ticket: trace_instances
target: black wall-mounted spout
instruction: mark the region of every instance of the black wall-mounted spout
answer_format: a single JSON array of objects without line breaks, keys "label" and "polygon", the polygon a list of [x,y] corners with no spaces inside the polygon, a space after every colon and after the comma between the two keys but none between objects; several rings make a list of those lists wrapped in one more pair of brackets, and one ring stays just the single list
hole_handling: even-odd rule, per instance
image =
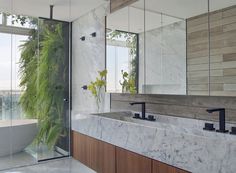
[{"label": "black wall-mounted spout", "polygon": [[219,112],[219,130],[215,130],[218,132],[226,133],[229,131],[225,129],[225,108],[214,108],[212,109],[208,109],[206,110],[208,113]]},{"label": "black wall-mounted spout", "polygon": [[146,113],[146,103],[144,102],[131,102],[130,105],[132,105],[141,104],[142,106],[142,119],[146,119],[145,115]]},{"label": "black wall-mounted spout", "polygon": [[88,86],[87,85],[83,85],[81,88],[84,90],[87,90],[88,88]]},{"label": "black wall-mounted spout", "polygon": [[50,18],[52,21],[53,17],[53,9],[54,5],[50,5]]},{"label": "black wall-mounted spout", "polygon": [[92,37],[96,37],[96,32],[94,32],[90,34]]},{"label": "black wall-mounted spout", "polygon": [[85,36],[83,36],[79,39],[82,41],[85,41]]}]

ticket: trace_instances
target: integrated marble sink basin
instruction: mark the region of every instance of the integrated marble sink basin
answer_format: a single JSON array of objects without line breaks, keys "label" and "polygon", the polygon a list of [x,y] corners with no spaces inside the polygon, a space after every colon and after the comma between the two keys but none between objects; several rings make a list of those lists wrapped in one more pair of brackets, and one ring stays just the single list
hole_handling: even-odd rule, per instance
[{"label": "integrated marble sink basin", "polygon": [[[236,173],[236,135],[225,134],[208,131],[203,130],[205,121],[185,118],[176,117],[164,115],[154,115],[157,121],[153,122],[132,118],[134,113],[135,112],[115,112],[91,114],[79,113],[72,116],[72,130],[76,131],[95,138],[134,152],[145,156],[194,173]],[[215,121],[216,129],[218,123]]]},{"label": "integrated marble sink basin", "polygon": [[[229,134],[216,133],[215,131],[207,131],[203,130],[203,128],[206,122],[214,124],[214,126],[217,130],[219,127],[218,122],[207,121],[194,119],[177,117],[164,115],[146,113],[146,118],[148,115],[152,115],[155,117],[156,121],[149,121],[140,119],[132,118],[134,117],[134,113],[139,113],[137,112],[126,111],[122,112],[115,112],[97,113],[92,115],[95,115],[100,116],[106,118],[134,123],[141,125],[158,128],[176,132],[181,133],[183,133],[193,135],[198,135],[206,137],[210,137],[225,138],[225,134],[228,138],[236,138],[236,136],[229,136]],[[226,129],[231,129],[232,126],[236,126],[235,124],[226,124]]]},{"label": "integrated marble sink basin", "polygon": [[132,112],[128,112],[129,111],[125,112],[113,112],[99,113],[91,114],[94,115],[101,116],[107,118],[115,119],[116,120],[127,121],[131,121],[132,117],[133,117],[133,113]]}]

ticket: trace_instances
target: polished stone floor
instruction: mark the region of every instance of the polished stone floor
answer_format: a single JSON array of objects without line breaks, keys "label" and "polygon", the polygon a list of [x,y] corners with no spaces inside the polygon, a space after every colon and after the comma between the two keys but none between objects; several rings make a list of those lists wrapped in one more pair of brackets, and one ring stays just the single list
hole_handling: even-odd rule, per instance
[{"label": "polished stone floor", "polygon": [[1,171],[0,172],[1,173],[95,173],[94,171],[88,168],[79,162],[71,158],[64,158],[66,159],[54,160],[45,162],[41,162],[41,163],[35,165],[18,168],[9,170]]},{"label": "polished stone floor", "polygon": [[31,165],[38,163],[38,160],[42,160],[50,158],[55,158],[63,156],[57,152],[53,150],[48,150],[47,147],[41,146],[39,147],[27,147],[24,151],[17,153],[8,156],[0,157],[0,170],[5,170],[14,167],[24,166]]}]

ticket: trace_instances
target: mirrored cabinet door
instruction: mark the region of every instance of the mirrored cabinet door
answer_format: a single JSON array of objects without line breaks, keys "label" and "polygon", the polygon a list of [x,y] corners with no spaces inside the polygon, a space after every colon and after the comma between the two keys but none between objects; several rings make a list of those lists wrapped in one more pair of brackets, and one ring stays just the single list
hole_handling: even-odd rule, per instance
[{"label": "mirrored cabinet door", "polygon": [[203,17],[204,21],[198,19],[208,14],[208,1],[206,0],[195,1],[177,0],[150,0],[145,3],[145,62],[144,66],[145,70],[145,82],[142,86],[142,93],[149,94],[187,95],[209,95],[209,51],[208,22],[208,18]]},{"label": "mirrored cabinet door", "polygon": [[[145,71],[144,75],[145,77],[145,83],[141,85],[142,93],[149,94],[167,94],[186,95],[186,26],[185,19],[180,15],[181,9],[172,12],[168,6],[166,6],[167,1],[155,0],[146,0],[145,17],[145,56],[139,58],[144,58],[146,63],[139,65],[144,65]],[[171,3],[174,1],[170,1],[167,3]]]},{"label": "mirrored cabinet door", "polygon": [[138,93],[139,73],[139,58],[140,54],[139,50],[140,44],[139,44],[141,38],[139,33],[144,33],[144,0],[140,0],[126,7],[120,9],[112,13],[107,16],[106,37],[106,58],[107,80],[107,92],[118,93],[130,93],[134,94]]},{"label": "mirrored cabinet door", "polygon": [[106,61],[108,73],[107,84],[107,91],[114,93],[128,93],[180,95],[222,96],[236,96],[236,29],[236,0],[201,0],[197,1],[193,0],[139,0],[129,6],[118,10],[107,16],[107,54]]}]

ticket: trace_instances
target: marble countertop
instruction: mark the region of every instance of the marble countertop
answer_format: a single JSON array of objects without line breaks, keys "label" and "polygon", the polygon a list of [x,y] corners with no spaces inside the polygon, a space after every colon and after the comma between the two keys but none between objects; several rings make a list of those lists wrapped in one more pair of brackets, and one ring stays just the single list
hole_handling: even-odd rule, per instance
[{"label": "marble countertop", "polygon": [[79,113],[73,116],[72,117],[72,129],[81,133],[109,143],[117,146],[160,161],[194,173],[236,173],[236,135],[223,134],[214,132],[210,132],[202,130],[205,122],[200,120],[196,120],[176,117],[172,117],[164,115],[155,115],[158,121],[154,122],[145,121],[132,118],[132,112],[121,112],[117,113],[91,114],[83,113]]}]

